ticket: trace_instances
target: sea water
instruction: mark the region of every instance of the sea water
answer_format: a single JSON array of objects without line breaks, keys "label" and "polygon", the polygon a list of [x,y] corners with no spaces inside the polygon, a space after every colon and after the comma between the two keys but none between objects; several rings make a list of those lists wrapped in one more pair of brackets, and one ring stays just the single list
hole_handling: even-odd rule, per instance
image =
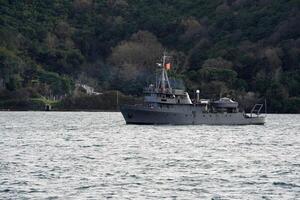
[{"label": "sea water", "polygon": [[0,199],[156,199],[290,199],[300,199],[300,115],[268,115],[264,126],[211,126],[203,125],[173,126],[169,125],[159,126],[126,125],[120,113],[92,112],[0,112]]}]

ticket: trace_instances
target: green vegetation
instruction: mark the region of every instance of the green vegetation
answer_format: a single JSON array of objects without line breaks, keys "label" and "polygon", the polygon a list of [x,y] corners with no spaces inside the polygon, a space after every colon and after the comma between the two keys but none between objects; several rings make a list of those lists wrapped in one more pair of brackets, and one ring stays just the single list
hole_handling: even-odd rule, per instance
[{"label": "green vegetation", "polygon": [[87,84],[102,92],[118,90],[127,95],[140,95],[144,86],[154,80],[155,65],[165,48],[173,56],[171,75],[175,78],[183,80],[190,93],[199,88],[204,98],[230,96],[241,101],[246,108],[254,102],[268,100],[268,109],[272,112],[300,113],[300,0],[196,0],[192,1],[180,0],[51,0],[0,0],[0,109],[38,109],[47,104],[55,105],[62,109],[102,109],[84,102],[103,102],[99,97],[89,97],[75,92],[75,83]]},{"label": "green vegetation", "polygon": [[57,108],[55,109],[64,110],[100,110],[111,111],[118,110],[120,104],[130,104],[141,103],[141,99],[123,95],[122,93],[118,93],[118,95],[116,91],[109,91],[99,95],[90,96],[82,94],[76,97],[72,96],[63,99],[63,100],[56,104],[52,104]]}]

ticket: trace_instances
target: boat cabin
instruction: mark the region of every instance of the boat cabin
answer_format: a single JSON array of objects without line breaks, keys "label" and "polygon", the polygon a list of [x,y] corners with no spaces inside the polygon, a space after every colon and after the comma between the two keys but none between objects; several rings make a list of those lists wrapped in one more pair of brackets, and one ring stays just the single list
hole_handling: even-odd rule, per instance
[{"label": "boat cabin", "polygon": [[173,89],[166,88],[164,91],[160,89],[162,88],[154,88],[154,87],[150,85],[149,87],[144,90],[145,95],[144,100],[147,103],[153,103],[172,104],[192,104],[192,102],[188,94],[188,93],[183,90]]}]

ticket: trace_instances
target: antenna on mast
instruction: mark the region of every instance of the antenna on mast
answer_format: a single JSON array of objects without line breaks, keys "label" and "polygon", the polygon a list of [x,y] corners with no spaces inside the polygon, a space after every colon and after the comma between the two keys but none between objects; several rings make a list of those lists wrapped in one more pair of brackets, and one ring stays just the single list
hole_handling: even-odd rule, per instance
[{"label": "antenna on mast", "polygon": [[161,76],[162,84],[162,92],[165,92],[165,58],[166,60],[165,50],[163,56],[162,71],[162,78]]},{"label": "antenna on mast", "polygon": [[167,86],[170,91],[172,89],[170,84],[166,69],[166,65],[168,64],[168,65],[170,64],[165,62],[167,62],[166,60],[169,56],[166,55],[166,51],[164,51],[163,58],[162,75],[162,79],[161,77],[162,83],[162,89],[164,93],[166,88],[166,84],[167,82]]},{"label": "antenna on mast", "polygon": [[166,91],[166,85],[169,91],[171,91],[172,90],[167,73],[166,67],[168,69],[170,69],[170,63],[167,63],[167,58],[170,57],[166,55],[166,51],[165,50],[163,55],[162,62],[163,63],[157,63],[158,66],[161,67],[162,71],[161,72],[161,78],[160,78],[156,87],[160,87],[163,93]]}]

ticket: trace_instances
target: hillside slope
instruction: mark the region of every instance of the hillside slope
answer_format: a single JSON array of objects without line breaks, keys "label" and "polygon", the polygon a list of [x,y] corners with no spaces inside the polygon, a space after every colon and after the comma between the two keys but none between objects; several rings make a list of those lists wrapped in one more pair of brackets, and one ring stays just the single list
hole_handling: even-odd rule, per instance
[{"label": "hillside slope", "polygon": [[[300,113],[300,0],[197,0],[193,1],[177,0],[33,0],[0,0],[0,101],[20,100],[36,98],[59,99],[74,95],[75,82],[91,85],[100,91],[119,90],[126,94],[140,95],[143,86],[153,80],[154,66],[165,49],[173,56],[171,74],[175,80],[182,80],[190,92],[200,88],[203,97],[229,96],[239,100],[246,107],[257,101],[267,98],[270,112],[287,112]],[[2,109],[7,104],[0,103]]]}]

